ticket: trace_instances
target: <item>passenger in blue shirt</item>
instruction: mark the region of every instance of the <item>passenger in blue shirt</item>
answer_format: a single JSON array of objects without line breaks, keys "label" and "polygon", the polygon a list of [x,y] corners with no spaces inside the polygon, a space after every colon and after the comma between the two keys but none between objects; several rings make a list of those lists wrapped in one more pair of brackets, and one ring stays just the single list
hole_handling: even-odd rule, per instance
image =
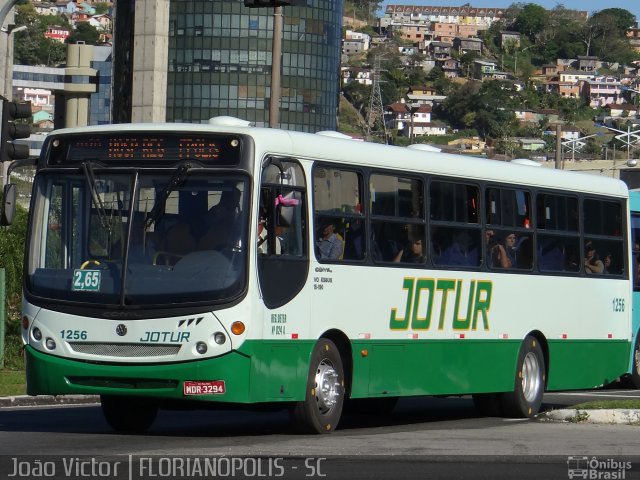
[{"label": "passenger in blue shirt", "polygon": [[479,266],[478,242],[474,242],[472,237],[467,229],[461,229],[454,233],[452,242],[442,253],[438,259],[439,264],[451,266]]},{"label": "passenger in blue shirt", "polygon": [[343,242],[336,234],[334,221],[330,220],[326,220],[322,225],[321,235],[316,244],[319,250],[321,259],[340,259],[343,253]]}]

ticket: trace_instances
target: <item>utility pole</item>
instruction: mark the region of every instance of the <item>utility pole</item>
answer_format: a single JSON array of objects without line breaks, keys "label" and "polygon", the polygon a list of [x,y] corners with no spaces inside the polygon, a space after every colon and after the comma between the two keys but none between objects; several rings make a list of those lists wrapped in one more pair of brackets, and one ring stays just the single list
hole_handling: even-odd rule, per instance
[{"label": "utility pole", "polygon": [[562,129],[560,124],[556,124],[556,144],[555,167],[557,169],[562,169]]},{"label": "utility pole", "polygon": [[244,6],[250,8],[255,8],[274,7],[274,18],[272,48],[271,83],[271,90],[269,106],[269,127],[273,128],[277,128],[279,124],[279,113],[281,93],[282,31],[283,33],[283,6],[295,6],[300,4],[301,0],[244,0]]},{"label": "utility pole", "polygon": [[279,113],[281,94],[281,77],[282,43],[283,19],[283,9],[281,5],[274,8],[274,23],[272,45],[272,59],[271,82],[271,90],[269,112],[269,128],[277,128],[279,124]]}]

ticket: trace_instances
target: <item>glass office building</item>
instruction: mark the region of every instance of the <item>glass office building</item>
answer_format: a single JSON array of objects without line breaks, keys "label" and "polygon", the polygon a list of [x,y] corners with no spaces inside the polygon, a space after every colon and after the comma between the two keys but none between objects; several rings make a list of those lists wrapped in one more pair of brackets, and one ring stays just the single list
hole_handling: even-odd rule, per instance
[{"label": "glass office building", "polygon": [[[201,123],[214,116],[227,115],[247,119],[258,126],[268,126],[272,58],[273,8],[246,8],[242,1],[216,0],[170,0],[170,15],[167,88],[167,121]],[[284,129],[313,132],[336,128],[341,40],[342,0],[307,0],[307,6],[283,7],[282,68],[279,126]]]},{"label": "glass office building", "polygon": [[[248,120],[257,126],[268,126],[271,91],[271,77],[274,7],[246,8],[242,0],[171,0],[169,4],[168,44],[166,62],[166,122],[204,123],[211,117],[226,115]],[[301,0],[301,6],[283,6],[282,61],[279,124],[280,128],[311,132],[336,129],[339,90],[341,35],[343,0]],[[130,33],[135,22],[131,15],[140,10],[133,8],[134,3],[145,0],[119,0],[117,6],[119,14],[116,19],[115,78],[126,79],[114,85],[114,122],[130,121],[131,115],[128,111],[131,104],[127,79],[132,77],[136,67],[131,55],[126,54],[136,43]]]}]

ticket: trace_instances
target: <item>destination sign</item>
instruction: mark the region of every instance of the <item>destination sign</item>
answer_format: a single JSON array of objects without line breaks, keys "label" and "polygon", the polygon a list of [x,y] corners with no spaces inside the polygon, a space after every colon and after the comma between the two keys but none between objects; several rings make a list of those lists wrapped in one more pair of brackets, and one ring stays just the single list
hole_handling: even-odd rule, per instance
[{"label": "destination sign", "polygon": [[169,164],[189,160],[220,165],[237,165],[239,161],[241,140],[236,136],[194,133],[163,132],[159,133],[130,132],[126,133],[113,133],[61,136],[54,137],[50,142],[47,165],[75,164],[87,161],[126,165],[155,164]]}]

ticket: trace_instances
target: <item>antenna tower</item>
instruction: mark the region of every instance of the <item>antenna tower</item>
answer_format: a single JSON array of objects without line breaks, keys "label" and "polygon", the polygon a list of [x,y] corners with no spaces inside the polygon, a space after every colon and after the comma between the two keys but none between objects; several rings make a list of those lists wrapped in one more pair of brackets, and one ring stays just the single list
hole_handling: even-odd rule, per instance
[{"label": "antenna tower", "polygon": [[367,117],[367,139],[369,140],[376,136],[381,137],[385,144],[387,142],[387,134],[384,116],[380,86],[381,81],[380,76],[381,71],[380,64],[381,60],[379,56],[376,56],[374,62],[373,81]]}]

